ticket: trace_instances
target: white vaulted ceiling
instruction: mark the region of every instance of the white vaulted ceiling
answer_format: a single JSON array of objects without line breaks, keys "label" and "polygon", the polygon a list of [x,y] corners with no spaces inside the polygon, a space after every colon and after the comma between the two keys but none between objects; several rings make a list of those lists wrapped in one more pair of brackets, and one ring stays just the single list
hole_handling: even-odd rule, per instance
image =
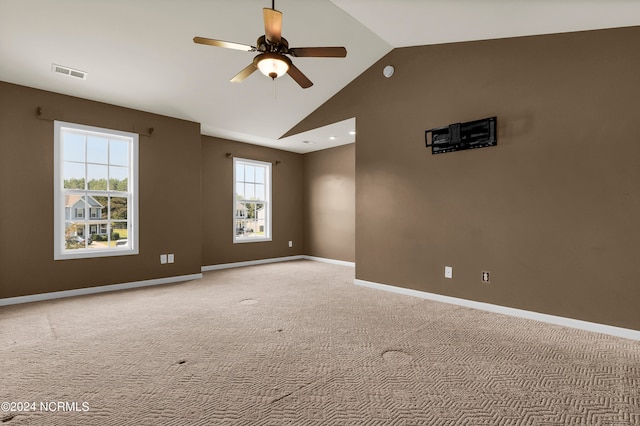
[{"label": "white vaulted ceiling", "polygon": [[[269,0],[0,0],[0,80],[84,98],[199,122],[204,134],[300,152],[308,152],[353,141],[354,119],[300,135],[279,139],[285,133],[393,48],[398,47],[640,25],[640,2],[628,0],[537,0],[276,0],[276,8],[283,12],[283,35],[293,47],[326,46],[346,46],[348,58],[293,58],[294,63],[315,83],[310,89],[301,89],[288,75],[273,81],[257,72],[238,85],[228,81],[252,60],[254,53],[193,44],[193,36],[199,36],[255,45],[256,38],[263,34],[262,8],[272,6]],[[86,80],[73,79],[51,72],[53,63],[89,72]]]}]

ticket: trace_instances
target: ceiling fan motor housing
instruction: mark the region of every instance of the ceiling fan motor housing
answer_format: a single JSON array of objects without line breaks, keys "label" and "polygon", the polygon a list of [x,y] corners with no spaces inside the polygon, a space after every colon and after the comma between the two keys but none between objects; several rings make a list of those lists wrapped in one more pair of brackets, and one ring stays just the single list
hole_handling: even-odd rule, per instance
[{"label": "ceiling fan motor housing", "polygon": [[283,37],[281,37],[280,43],[275,44],[268,41],[264,34],[257,39],[256,44],[257,47],[256,50],[262,52],[272,52],[284,54],[289,54],[289,45],[287,40]]}]

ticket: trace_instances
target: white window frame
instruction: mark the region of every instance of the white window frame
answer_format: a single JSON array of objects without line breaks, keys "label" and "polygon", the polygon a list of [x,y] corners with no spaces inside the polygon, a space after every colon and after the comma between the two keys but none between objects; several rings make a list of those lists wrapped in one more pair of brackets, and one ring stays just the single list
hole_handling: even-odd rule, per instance
[{"label": "white window frame", "polygon": [[[138,231],[139,227],[138,198],[138,174],[139,134],[59,121],[54,121],[54,260],[60,260],[131,255],[139,255],[139,238]],[[110,247],[105,249],[93,248],[84,248],[69,250],[65,249],[65,195],[86,193],[87,194],[99,192],[107,196],[111,195],[120,196],[121,192],[83,190],[74,190],[64,189],[64,180],[63,171],[64,165],[62,133],[68,130],[89,134],[129,140],[129,165],[128,188],[127,194],[128,212],[127,220],[128,224],[128,245],[123,248]],[[89,220],[85,215],[84,220]]]},{"label": "white window frame", "polygon": [[[235,157],[233,159],[233,219],[232,229],[233,235],[233,243],[247,243],[272,241],[272,163]],[[238,163],[254,166],[266,167],[265,180],[265,200],[260,200],[265,206],[265,212],[266,212],[264,237],[250,237],[238,238],[236,231],[236,226],[237,212],[236,207],[238,202],[243,200],[238,200],[236,189],[236,171]]]}]

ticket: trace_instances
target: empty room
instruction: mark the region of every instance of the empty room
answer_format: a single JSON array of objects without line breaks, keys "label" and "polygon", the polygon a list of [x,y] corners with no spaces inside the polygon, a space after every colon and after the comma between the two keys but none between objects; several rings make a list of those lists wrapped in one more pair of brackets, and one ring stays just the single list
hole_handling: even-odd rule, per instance
[{"label": "empty room", "polygon": [[184,1],[0,0],[0,424],[18,425],[640,425],[640,166],[640,84],[640,3],[626,0],[491,1],[397,0],[190,0]]}]

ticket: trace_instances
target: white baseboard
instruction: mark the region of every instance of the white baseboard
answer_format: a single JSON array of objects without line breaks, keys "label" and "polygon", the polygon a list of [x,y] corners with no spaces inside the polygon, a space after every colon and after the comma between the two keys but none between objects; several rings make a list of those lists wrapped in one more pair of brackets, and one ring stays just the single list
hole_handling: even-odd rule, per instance
[{"label": "white baseboard", "polygon": [[355,267],[355,262],[350,262],[338,260],[304,255],[296,255],[294,256],[290,256],[284,257],[263,259],[248,261],[237,262],[206,266],[201,267],[202,272],[225,269],[273,263],[297,260],[310,260],[346,266]]},{"label": "white baseboard", "polygon": [[523,318],[599,333],[635,340],[640,340],[640,331],[584,321],[529,311],[481,302],[447,296],[383,284],[358,279],[354,279],[354,284],[370,288],[392,292],[411,296],[446,303],[512,316]]},{"label": "white baseboard", "polygon": [[248,261],[237,262],[221,264],[207,266],[203,266],[201,269],[202,272],[225,269],[241,267],[258,265],[270,263],[282,262],[296,260],[300,260],[305,257],[301,255],[297,255],[295,256],[290,256],[275,258],[263,259]]},{"label": "white baseboard", "polygon": [[0,306],[4,306],[18,304],[70,297],[92,294],[143,287],[174,283],[193,280],[202,278],[202,274],[192,274],[188,275],[177,276],[155,279],[133,282],[93,287],[69,290],[38,294],[22,296],[0,299]]},{"label": "white baseboard", "polygon": [[305,256],[302,256],[303,259],[316,261],[334,264],[340,265],[344,266],[355,267],[355,262],[351,262],[333,259],[319,257],[311,256],[303,255]]},{"label": "white baseboard", "polygon": [[[166,284],[199,279],[203,277],[202,273],[195,274],[125,283],[101,286],[69,290],[14,297],[0,299],[0,306],[4,306],[48,300],[121,290],[150,286]],[[331,259],[300,255],[274,258],[207,266],[202,266],[201,272],[216,270],[271,263],[305,259],[349,266],[355,266],[355,263]]]}]

